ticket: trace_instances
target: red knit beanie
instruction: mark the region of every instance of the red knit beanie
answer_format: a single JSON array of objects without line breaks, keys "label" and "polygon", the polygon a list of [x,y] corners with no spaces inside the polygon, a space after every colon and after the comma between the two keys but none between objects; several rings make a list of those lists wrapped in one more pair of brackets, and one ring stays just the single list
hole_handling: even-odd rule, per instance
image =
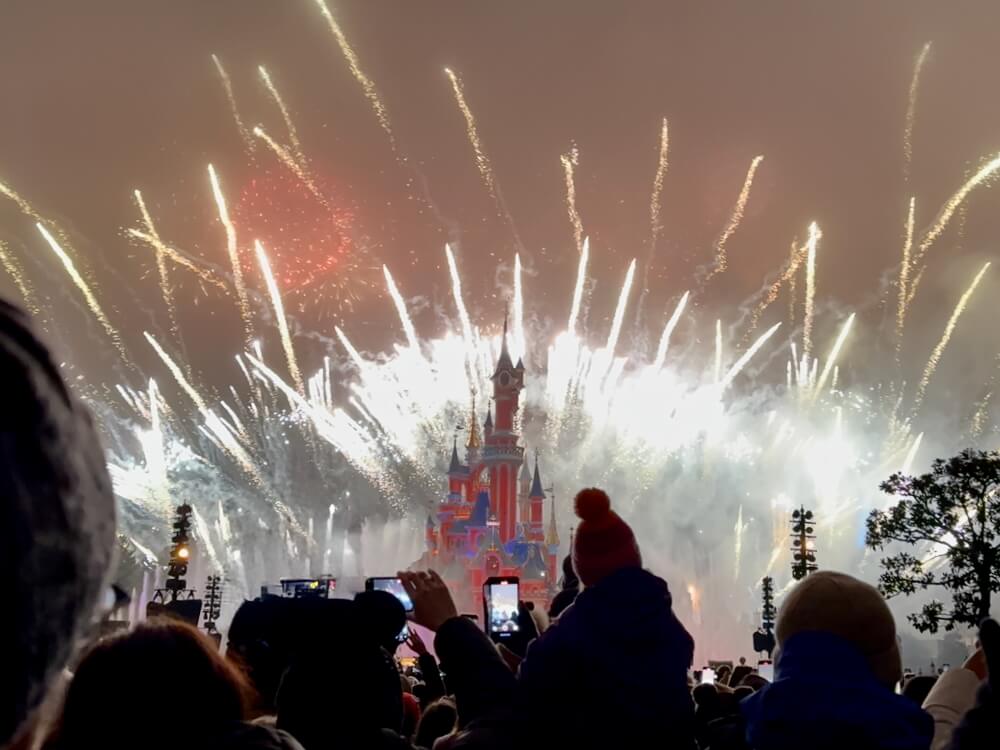
[{"label": "red knit beanie", "polygon": [[576,513],[581,520],[575,532],[572,554],[573,565],[582,583],[591,587],[618,570],[632,567],[641,568],[642,564],[640,553],[631,528],[611,509],[609,496],[602,490],[595,488],[585,488],[576,495],[574,503]]}]

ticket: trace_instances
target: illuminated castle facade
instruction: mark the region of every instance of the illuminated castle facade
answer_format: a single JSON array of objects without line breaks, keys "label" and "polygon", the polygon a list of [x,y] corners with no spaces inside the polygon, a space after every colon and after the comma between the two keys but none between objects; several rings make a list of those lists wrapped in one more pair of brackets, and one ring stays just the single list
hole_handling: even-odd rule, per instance
[{"label": "illuminated castle facade", "polygon": [[529,471],[516,423],[525,370],[521,359],[514,365],[508,352],[505,320],[502,349],[492,377],[493,397],[480,433],[474,402],[464,462],[460,460],[456,438],[447,474],[448,492],[437,508],[436,518],[429,516],[426,529],[427,553],[420,563],[439,572],[449,586],[462,610],[482,615],[482,584],[492,576],[516,576],[520,578],[520,598],[546,608],[556,589],[559,542],[552,499],[546,521],[544,493],[536,454],[533,472]]}]

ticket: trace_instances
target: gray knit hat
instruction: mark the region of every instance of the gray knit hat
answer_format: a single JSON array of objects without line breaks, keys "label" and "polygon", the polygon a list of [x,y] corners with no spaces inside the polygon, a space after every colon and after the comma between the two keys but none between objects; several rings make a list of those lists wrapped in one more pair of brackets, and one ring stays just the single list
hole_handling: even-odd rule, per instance
[{"label": "gray knit hat", "polygon": [[105,587],[115,548],[114,496],[100,443],[89,413],[70,393],[46,347],[35,334],[25,313],[0,300],[0,376],[3,398],[0,408],[0,590],[5,601],[0,618],[0,648],[4,649],[0,674],[0,747],[6,745],[40,703],[52,678],[65,666],[78,636],[89,623]]}]

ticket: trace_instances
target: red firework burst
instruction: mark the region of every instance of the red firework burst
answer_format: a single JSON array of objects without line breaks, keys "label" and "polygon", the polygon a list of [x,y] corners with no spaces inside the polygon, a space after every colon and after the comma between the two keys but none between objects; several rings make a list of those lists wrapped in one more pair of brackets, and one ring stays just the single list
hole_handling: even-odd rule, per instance
[{"label": "red firework burst", "polygon": [[[345,203],[330,183],[314,177],[314,183],[325,200],[318,199],[302,181],[285,171],[272,170],[259,172],[247,182],[242,191],[234,212],[234,220],[242,237],[260,240],[268,252],[274,273],[283,291],[290,293],[334,287],[347,283],[348,271],[356,264],[355,211]],[[249,273],[255,273],[253,256],[251,252],[243,256]]]}]

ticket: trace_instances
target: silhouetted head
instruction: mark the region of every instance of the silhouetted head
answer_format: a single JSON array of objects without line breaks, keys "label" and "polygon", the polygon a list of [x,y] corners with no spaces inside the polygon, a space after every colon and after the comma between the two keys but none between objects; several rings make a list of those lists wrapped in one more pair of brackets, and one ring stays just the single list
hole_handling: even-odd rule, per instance
[{"label": "silhouetted head", "polygon": [[442,698],[429,705],[424,711],[418,724],[414,739],[414,745],[421,748],[432,748],[436,740],[451,733],[455,728],[457,717],[455,705],[450,699]]},{"label": "silhouetted head", "polygon": [[250,694],[249,685],[239,670],[220,656],[214,643],[207,636],[186,623],[166,618],[147,621],[130,631],[104,639],[93,646],[80,662],[67,691],[57,746],[67,750],[90,748],[130,748],[137,747],[176,748],[188,745],[192,737],[208,737],[246,718]]},{"label": "silhouetted head", "polygon": [[386,591],[375,590],[359,592],[353,599],[357,606],[361,626],[365,632],[370,633],[376,642],[390,653],[394,654],[399,644],[398,638],[406,623],[406,612],[401,602],[392,594]]},{"label": "silhouetted head", "polygon": [[25,313],[0,301],[0,375],[5,389],[0,421],[0,583],[6,604],[0,622],[0,642],[5,647],[0,671],[0,748],[6,744],[40,705],[51,682],[68,661],[79,637],[90,623],[106,586],[115,547],[115,508],[113,492],[100,442],[89,413],[68,389],[48,349],[36,335]]},{"label": "silhouetted head", "polygon": [[902,670],[894,619],[883,597],[873,586],[843,573],[822,570],[811,574],[795,585],[785,598],[779,610],[776,625],[779,660],[782,645],[795,635],[805,632],[819,632],[832,634],[848,642],[862,654],[875,677],[886,687],[893,689],[901,678]]},{"label": "silhouetted head", "polygon": [[902,690],[902,694],[921,707],[925,699],[938,678],[934,675],[917,675],[909,678],[904,684]]}]

